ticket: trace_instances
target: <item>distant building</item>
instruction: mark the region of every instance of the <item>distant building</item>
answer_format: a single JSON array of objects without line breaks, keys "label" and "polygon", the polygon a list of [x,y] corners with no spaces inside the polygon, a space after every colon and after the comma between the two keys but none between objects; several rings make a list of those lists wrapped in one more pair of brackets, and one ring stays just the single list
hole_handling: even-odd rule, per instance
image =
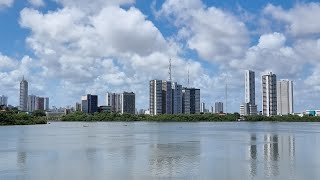
[{"label": "distant building", "polygon": [[121,113],[135,114],[135,93],[131,92],[125,92],[121,94]]},{"label": "distant building", "polygon": [[162,114],[172,114],[172,85],[171,81],[162,81]]},{"label": "distant building", "polygon": [[75,106],[75,111],[81,111],[81,103],[79,103],[77,102]]},{"label": "distant building", "polygon": [[[255,103],[255,72],[250,70],[246,70],[245,73],[245,103],[241,105],[240,110],[240,112],[242,112],[245,114],[239,114],[243,116],[252,115],[256,115],[257,113],[257,106]],[[242,107],[242,111],[241,109]]]},{"label": "distant building", "polygon": [[111,113],[112,111],[112,107],[110,106],[100,106],[99,105],[98,112]]},{"label": "distant building", "polygon": [[44,97],[44,110],[47,111],[49,110],[49,97]]},{"label": "distant building", "polygon": [[262,105],[263,115],[269,116],[276,115],[277,113],[277,84],[276,75],[271,73],[270,71],[267,75],[263,75],[262,78]]},{"label": "distant building", "polygon": [[28,83],[24,78],[24,76],[22,80],[20,83],[20,103],[19,110],[23,111],[27,111],[28,95]]},{"label": "distant building", "polygon": [[98,96],[96,95],[87,94],[86,96],[82,96],[81,101],[82,99],[82,104],[81,108],[82,112],[89,113],[93,113],[98,112]]},{"label": "distant building", "polygon": [[216,102],[215,105],[215,113],[218,114],[222,114],[224,112],[223,109],[223,102]]},{"label": "distant building", "polygon": [[45,98],[41,97],[35,97],[35,109],[33,110],[45,110]]},{"label": "distant building", "polygon": [[200,113],[205,113],[206,111],[205,107],[205,103],[203,102],[202,101],[200,108]]},{"label": "distant building", "polygon": [[182,110],[184,114],[199,114],[200,112],[200,89],[192,88],[183,88],[182,92],[183,94],[183,106]]},{"label": "distant building", "polygon": [[281,80],[277,82],[277,114],[280,115],[284,115],[293,114],[293,82],[288,80]]},{"label": "distant building", "polygon": [[3,95],[1,96],[0,97],[0,106],[7,106],[8,104],[8,97]]},{"label": "distant building", "polygon": [[121,100],[121,94],[119,93],[114,93],[108,92],[106,95],[106,104],[107,106],[111,106],[111,111],[115,113],[121,113],[121,107],[122,109]]},{"label": "distant building", "polygon": [[182,85],[180,85],[175,82],[175,83],[172,84],[172,113],[175,114],[182,114]]},{"label": "distant building", "polygon": [[30,95],[28,96],[27,111],[29,112],[33,112],[35,110],[35,106],[36,96],[34,95]]},{"label": "distant building", "polygon": [[151,80],[149,86],[150,84],[150,92],[149,103],[150,113],[151,115],[155,115],[162,114],[163,110],[161,109],[163,108],[162,103],[162,84],[162,80]]}]

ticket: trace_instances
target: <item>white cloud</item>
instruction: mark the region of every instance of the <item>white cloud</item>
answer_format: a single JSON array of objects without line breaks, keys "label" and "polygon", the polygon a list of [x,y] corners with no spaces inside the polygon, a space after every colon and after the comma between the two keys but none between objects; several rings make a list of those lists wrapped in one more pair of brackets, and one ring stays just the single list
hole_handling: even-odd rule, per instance
[{"label": "white cloud", "polygon": [[14,2],[14,0],[0,0],[0,8],[3,7],[11,7]]},{"label": "white cloud", "polygon": [[18,62],[12,59],[7,56],[2,55],[2,53],[0,53],[0,70],[3,71],[10,70],[16,68],[16,67],[18,63]]},{"label": "white cloud", "polygon": [[45,5],[44,1],[42,0],[28,0],[30,4],[36,7],[40,7]]},{"label": "white cloud", "polygon": [[193,50],[196,50],[201,57],[209,61],[213,62],[226,61],[232,58],[237,58],[242,56],[249,45],[249,38],[247,29],[244,23],[242,22],[236,17],[230,13],[214,7],[207,7],[199,0],[189,0],[185,1],[173,0],[167,0],[162,6],[161,10],[157,13],[171,19],[176,27],[180,28],[179,34],[181,39],[185,39],[188,47]]},{"label": "white cloud", "polygon": [[301,3],[303,4],[297,4],[292,8],[288,10],[286,10],[279,6],[275,6],[271,4],[267,5],[264,10],[264,14],[270,15],[276,20],[283,22],[286,24],[286,28],[288,32],[295,36],[300,36],[311,35],[320,34],[320,23],[317,17],[320,17],[320,3],[309,3],[305,4]]}]

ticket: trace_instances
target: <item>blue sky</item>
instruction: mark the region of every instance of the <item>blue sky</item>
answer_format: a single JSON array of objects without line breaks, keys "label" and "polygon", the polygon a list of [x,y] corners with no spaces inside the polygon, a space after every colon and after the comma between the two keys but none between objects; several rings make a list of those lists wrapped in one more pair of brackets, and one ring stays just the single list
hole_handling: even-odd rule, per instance
[{"label": "blue sky", "polygon": [[188,67],[190,71],[191,86],[201,88],[201,101],[206,103],[208,109],[216,101],[224,101],[224,91],[226,79],[228,83],[228,109],[232,112],[239,111],[239,106],[244,100],[244,70],[251,69],[256,72],[256,89],[258,109],[261,109],[261,75],[269,71],[277,74],[278,79],[289,79],[294,81],[294,105],[296,113],[308,109],[319,109],[320,71],[320,24],[317,20],[320,15],[320,1],[274,1],[259,0],[255,1],[239,0],[214,1],[210,0],[157,0],[153,1],[137,0],[97,0],[93,2],[86,0],[0,0],[0,89],[3,94],[9,96],[9,104],[18,105],[19,81],[24,74],[29,82],[29,94],[50,97],[51,106],[59,106],[74,105],[84,93],[99,94],[99,104],[105,104],[105,93],[109,91],[117,92],[128,91],[136,92],[137,108],[148,109],[148,80],[153,79],[167,79],[168,58],[173,58],[173,79],[186,86],[187,81],[186,74]]}]

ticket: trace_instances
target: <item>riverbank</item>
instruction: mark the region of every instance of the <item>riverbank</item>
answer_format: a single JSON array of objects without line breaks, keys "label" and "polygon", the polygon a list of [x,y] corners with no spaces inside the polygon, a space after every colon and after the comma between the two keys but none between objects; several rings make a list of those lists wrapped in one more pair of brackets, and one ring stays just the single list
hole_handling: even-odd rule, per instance
[{"label": "riverbank", "polygon": [[[166,114],[153,116],[147,115],[133,115],[129,114],[107,113],[101,113],[87,114],[80,112],[76,112],[71,114],[66,115],[61,118],[61,121],[78,121],[97,122],[101,121],[101,122],[124,121],[144,121],[151,122],[149,121],[160,122],[228,122],[237,121],[240,117],[238,113],[230,114],[225,114],[221,115],[217,114],[173,114],[175,115]],[[320,117],[311,117],[307,116],[303,117],[291,115],[286,116],[274,116],[270,117],[262,116],[250,116],[244,117],[244,120],[250,122],[264,121],[285,122],[320,122]]]},{"label": "riverbank", "polygon": [[42,117],[31,115],[24,113],[3,112],[2,112],[0,112],[0,126],[17,125],[28,125],[43,124],[47,124],[47,119],[46,121],[45,117]]}]

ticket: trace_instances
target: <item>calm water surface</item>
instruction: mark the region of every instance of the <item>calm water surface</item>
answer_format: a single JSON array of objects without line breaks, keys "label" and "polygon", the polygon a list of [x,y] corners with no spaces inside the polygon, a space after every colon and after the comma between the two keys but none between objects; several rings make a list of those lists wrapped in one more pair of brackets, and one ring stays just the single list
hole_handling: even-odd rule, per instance
[{"label": "calm water surface", "polygon": [[47,125],[31,126],[18,126],[0,127],[0,179],[11,180],[19,179],[42,180],[63,179],[87,180],[126,179],[242,179],[276,179],[309,180],[320,179],[320,123],[314,123],[177,123],[148,123],[144,122],[128,123],[121,122],[109,123],[56,122]]}]

